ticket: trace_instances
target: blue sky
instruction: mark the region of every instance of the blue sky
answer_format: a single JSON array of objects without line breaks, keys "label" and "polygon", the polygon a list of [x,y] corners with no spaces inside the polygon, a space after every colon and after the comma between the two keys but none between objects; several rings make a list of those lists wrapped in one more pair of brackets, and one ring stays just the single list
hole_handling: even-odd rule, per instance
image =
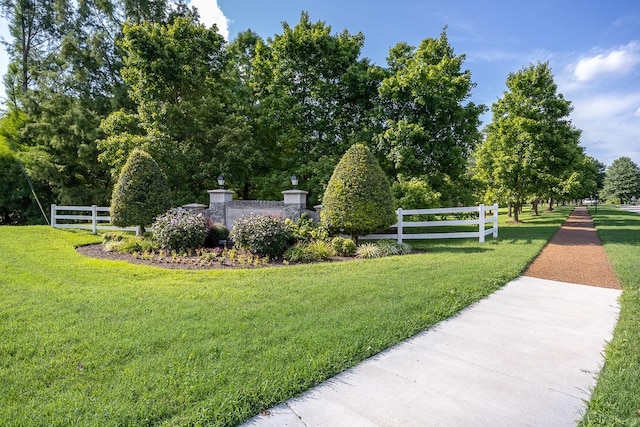
[{"label": "blue sky", "polygon": [[[473,101],[489,106],[504,94],[506,76],[538,61],[549,61],[560,91],[573,105],[572,122],[582,133],[581,143],[588,154],[607,164],[622,156],[627,156],[640,166],[640,3],[636,0],[611,0],[607,2],[587,2],[583,0],[540,0],[527,5],[507,0],[454,0],[450,1],[414,0],[397,0],[393,2],[377,2],[357,0],[192,0],[206,24],[216,23],[225,37],[232,40],[238,32],[251,28],[265,39],[281,33],[283,20],[293,26],[298,22],[301,11],[308,11],[312,21],[323,21],[337,33],[345,29],[352,33],[362,32],[366,38],[362,55],[383,66],[389,49],[401,40],[417,46],[423,38],[438,37],[444,26],[448,27],[447,34],[456,54],[466,54],[465,68],[470,70],[477,86],[473,91]],[[0,69],[6,70],[6,54],[2,52]],[[492,117],[488,114],[482,117],[485,125]],[[0,24],[0,34],[6,33],[5,25]]]}]

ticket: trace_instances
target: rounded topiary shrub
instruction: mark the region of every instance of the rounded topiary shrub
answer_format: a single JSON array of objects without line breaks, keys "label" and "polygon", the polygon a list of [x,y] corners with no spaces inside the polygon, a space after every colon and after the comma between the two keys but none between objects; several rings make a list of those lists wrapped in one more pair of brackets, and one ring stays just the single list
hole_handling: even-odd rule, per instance
[{"label": "rounded topiary shrub", "polygon": [[151,228],[153,238],[162,248],[172,250],[185,250],[194,249],[203,246],[207,233],[207,229],[204,217],[200,214],[198,214],[181,209],[177,209],[166,213],[156,218]]},{"label": "rounded topiary shrub", "polygon": [[389,181],[371,152],[364,144],[354,144],[344,155],[336,166],[325,191],[322,204],[321,221],[331,232],[349,234],[356,243],[358,236],[378,230],[386,228],[395,223],[397,219],[394,210],[394,201],[390,188]]},{"label": "rounded topiary shrub", "polygon": [[276,258],[282,256],[288,247],[292,245],[294,240],[290,231],[283,219],[267,215],[249,214],[238,218],[234,224],[229,236],[236,246],[249,251],[253,253]]},{"label": "rounded topiary shrub", "polygon": [[151,223],[156,216],[166,211],[170,207],[169,198],[169,192],[165,175],[150,155],[139,149],[134,149],[130,154],[121,172],[112,194],[110,213],[112,223],[118,227],[139,226],[143,230],[145,226]]}]

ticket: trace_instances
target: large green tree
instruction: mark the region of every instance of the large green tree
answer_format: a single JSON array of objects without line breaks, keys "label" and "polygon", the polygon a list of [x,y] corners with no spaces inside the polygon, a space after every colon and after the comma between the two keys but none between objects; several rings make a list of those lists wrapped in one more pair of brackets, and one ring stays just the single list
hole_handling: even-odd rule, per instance
[{"label": "large green tree", "polygon": [[230,94],[224,78],[225,63],[224,40],[215,27],[207,28],[197,22],[197,17],[177,17],[170,23],[157,23],[125,24],[121,44],[127,54],[122,71],[123,78],[129,86],[129,96],[135,104],[133,111],[122,110],[107,119],[102,128],[108,132],[107,138],[99,143],[103,153],[102,158],[110,164],[115,173],[132,146],[138,146],[151,154],[165,172],[176,204],[202,199],[205,189],[212,188],[219,173],[225,152],[219,149],[218,144],[225,132],[225,125],[231,122],[230,127],[240,123],[224,109]]},{"label": "large green tree", "polygon": [[471,79],[471,72],[462,68],[465,56],[455,54],[444,30],[438,39],[430,38],[423,40],[417,48],[401,42],[391,49],[387,60],[389,67],[387,76],[382,82],[379,89],[382,108],[382,117],[385,121],[384,130],[378,134],[378,148],[392,164],[396,175],[401,175],[406,179],[423,177],[434,190],[441,193],[445,203],[455,203],[456,187],[463,184],[468,156],[482,137],[478,129],[481,114],[485,111],[485,107],[469,101],[471,91],[475,86]]},{"label": "large green tree", "polygon": [[628,157],[621,157],[613,161],[614,162],[607,168],[604,182],[604,197],[611,199],[619,199],[621,204],[630,201],[633,197],[640,198],[640,168]]},{"label": "large green tree", "polygon": [[281,154],[275,148],[275,141],[266,134],[271,122],[268,117],[259,116],[261,102],[256,96],[252,86],[254,79],[254,63],[257,48],[263,41],[255,32],[248,30],[238,34],[234,40],[227,45],[226,52],[228,60],[226,73],[231,97],[227,103],[229,114],[225,131],[220,141],[220,150],[226,154],[221,159],[220,170],[231,185],[237,189],[238,196],[245,200],[254,197],[265,187],[265,179],[280,162]]},{"label": "large green tree", "polygon": [[99,126],[101,120],[111,112],[128,103],[125,86],[120,74],[122,52],[114,41],[120,38],[122,23],[128,19],[164,19],[171,14],[166,0],[119,1],[115,0],[86,0],[79,2],[64,0],[1,0],[1,13],[8,20],[11,39],[5,43],[11,62],[4,82],[8,100],[6,116],[11,117],[18,113],[24,115],[22,126],[11,135],[10,141],[44,201],[68,204],[106,204],[109,200],[111,184],[108,168],[99,162],[96,141],[103,136]]},{"label": "large green tree", "polygon": [[584,157],[583,150],[579,145],[580,132],[575,129],[568,118],[571,108],[570,104],[557,90],[551,71],[547,63],[540,63],[509,74],[506,82],[508,90],[492,107],[493,119],[486,129],[486,140],[475,150],[475,177],[484,187],[485,194],[512,205],[515,221],[519,220],[518,215],[521,204],[531,199],[569,195],[577,185],[577,172]]},{"label": "large green tree", "polygon": [[[318,200],[340,156],[356,141],[371,139],[377,87],[382,76],[381,68],[370,66],[368,60],[359,58],[364,41],[363,34],[351,34],[346,30],[337,34],[331,34],[331,27],[322,22],[311,22],[307,13],[302,13],[300,21],[293,27],[283,22],[283,32],[258,45],[253,63],[253,77],[252,84],[259,103],[258,116],[260,144],[273,149],[280,155],[274,166],[274,176],[266,180],[280,184],[285,183],[292,172],[296,172],[300,177],[301,187],[310,190],[312,202]],[[266,188],[263,194],[274,196],[283,188],[279,185]]]},{"label": "large green tree", "polygon": [[601,162],[590,156],[584,156],[577,169],[578,176],[576,182],[577,185],[573,188],[568,198],[576,200],[578,199],[591,198],[595,194],[601,191],[603,187],[606,166]]}]

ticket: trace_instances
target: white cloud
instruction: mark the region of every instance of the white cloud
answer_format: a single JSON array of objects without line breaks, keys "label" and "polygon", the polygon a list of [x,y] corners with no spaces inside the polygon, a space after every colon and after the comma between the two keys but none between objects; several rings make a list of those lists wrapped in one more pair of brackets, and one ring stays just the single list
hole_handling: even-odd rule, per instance
[{"label": "white cloud", "polygon": [[194,7],[196,7],[200,16],[200,20],[205,26],[209,27],[213,24],[217,25],[220,34],[227,40],[229,39],[229,21],[218,5],[217,0],[191,0],[189,4]]},{"label": "white cloud", "polygon": [[574,69],[574,75],[578,81],[585,82],[604,74],[624,74],[630,72],[640,61],[640,46],[636,43],[631,43],[616,50],[590,57],[580,59]]},{"label": "white cloud", "polygon": [[588,154],[607,164],[622,156],[630,157],[637,164],[640,160],[640,87],[634,70],[640,63],[640,42],[633,41],[623,46],[600,50],[596,53],[568,55],[552,60],[558,73],[557,79],[558,89],[571,102],[574,109],[571,115],[571,120],[576,127],[582,130],[581,142]]},{"label": "white cloud", "polygon": [[574,110],[571,115],[572,120],[574,125],[583,131],[581,139],[582,143],[587,149],[587,154],[594,156],[605,164],[609,164],[618,157],[627,156],[636,162],[640,161],[640,153],[637,148],[640,144],[640,120],[636,119],[640,116],[640,91],[627,93],[613,92],[602,94],[587,93],[580,97],[571,99]]}]

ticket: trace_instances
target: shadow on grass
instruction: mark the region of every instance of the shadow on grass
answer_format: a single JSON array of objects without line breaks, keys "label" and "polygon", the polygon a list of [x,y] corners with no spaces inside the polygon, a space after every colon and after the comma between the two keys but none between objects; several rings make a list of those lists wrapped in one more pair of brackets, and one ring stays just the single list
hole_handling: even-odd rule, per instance
[{"label": "shadow on grass", "polygon": [[640,244],[640,217],[637,213],[626,211],[613,207],[604,207],[593,217],[596,229],[602,241],[606,243],[617,244],[636,245]]},{"label": "shadow on grass", "polygon": [[424,245],[415,247],[425,253],[445,253],[472,254],[483,253],[492,249],[489,247],[471,247],[449,246],[437,245],[439,246]]},{"label": "shadow on grass", "polygon": [[631,228],[623,227],[625,228],[607,229],[601,229],[597,231],[603,243],[615,244],[636,245],[640,245],[640,228]]},{"label": "shadow on grass", "polygon": [[540,216],[538,217],[530,217],[532,218],[519,223],[511,223],[507,225],[512,226],[516,226],[514,227],[533,225],[543,225],[547,224],[556,225],[561,224],[565,221],[556,217],[548,217]]}]

